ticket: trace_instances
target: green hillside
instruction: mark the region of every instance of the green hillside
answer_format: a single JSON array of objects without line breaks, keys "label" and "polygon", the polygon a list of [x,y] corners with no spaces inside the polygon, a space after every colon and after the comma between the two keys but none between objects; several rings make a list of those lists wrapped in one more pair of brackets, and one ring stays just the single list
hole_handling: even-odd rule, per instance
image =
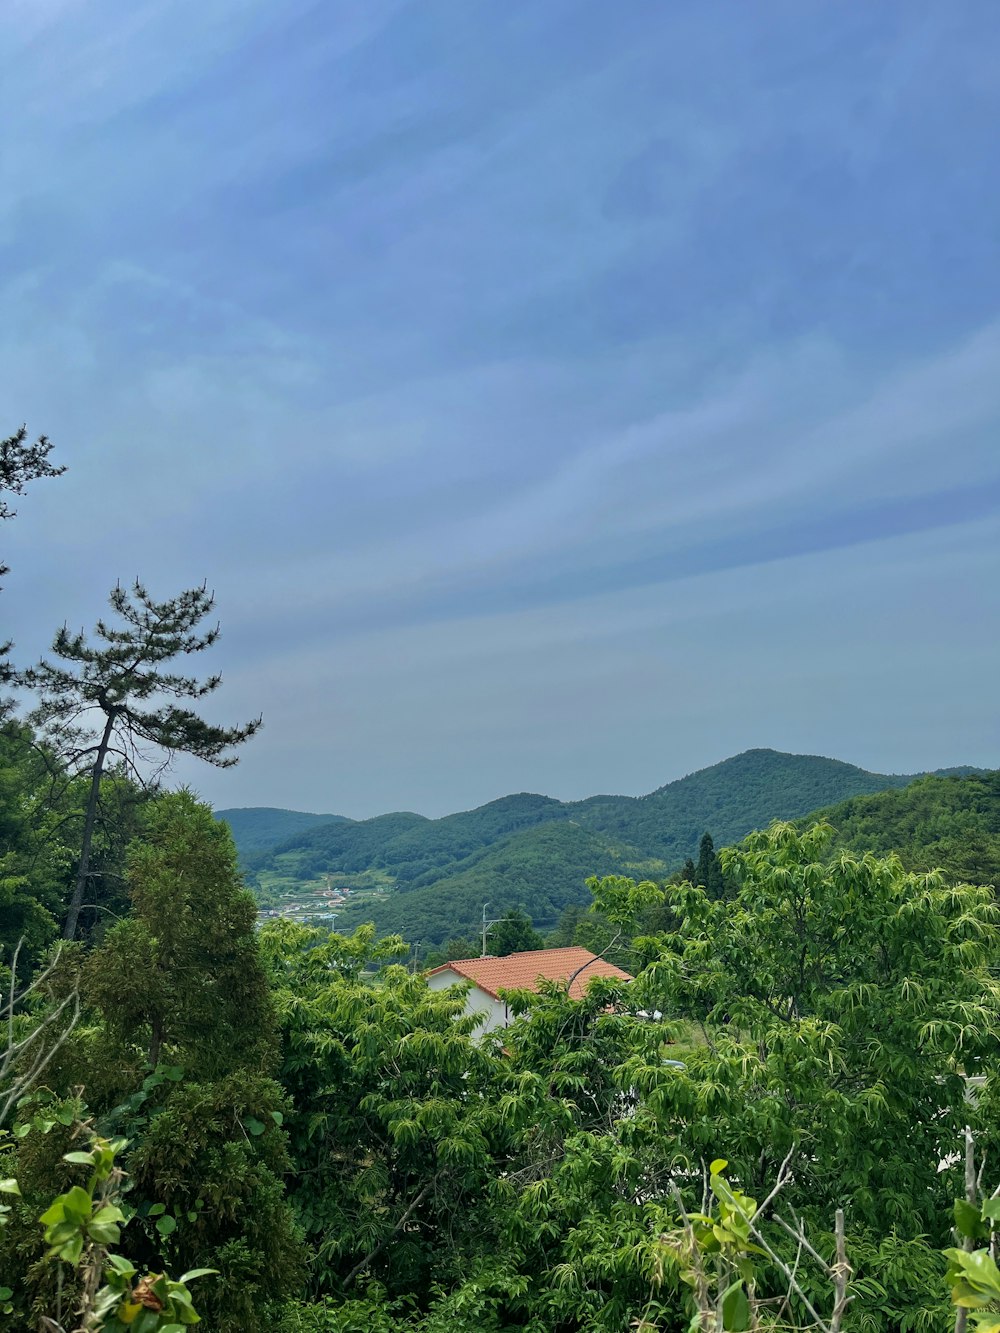
[{"label": "green hillside", "polygon": [[915,781],[904,789],[852,798],[812,815],[828,820],[836,831],[833,847],[857,852],[898,853],[908,870],[944,869],[953,878],[974,883],[1000,885],[1000,771],[963,776],[928,776]]},{"label": "green hillside", "polygon": [[586,880],[592,874],[622,874],[640,878],[662,878],[668,873],[666,864],[626,845],[611,843],[607,838],[564,821],[550,822],[517,832],[459,862],[447,875],[405,892],[396,891],[377,902],[366,898],[344,910],[338,918],[338,929],[350,929],[364,921],[375,920],[381,933],[397,932],[413,942],[438,943],[453,935],[475,935],[484,902],[490,902],[490,916],[497,917],[514,908],[525,907],[539,928],[554,927],[564,906],[589,899]]},{"label": "green hillside", "polygon": [[275,844],[246,848],[242,856],[252,885],[269,906],[280,906],[280,896],[303,886],[320,887],[330,876],[336,887],[349,889],[350,904],[340,912],[339,924],[345,927],[361,919],[373,919],[381,931],[399,930],[411,938],[432,942],[474,930],[485,900],[499,910],[522,904],[540,925],[550,924],[566,904],[588,900],[584,882],[589,874],[618,872],[666,875],[694,855],[703,832],[711,831],[717,845],[732,843],[776,818],[793,820],[846,799],[909,786],[915,776],[876,774],[837,760],[755,749],[689,775],[640,798],[604,795],[569,803],[521,792],[471,810],[432,820],[413,813],[387,814],[363,821],[311,819],[312,823]]},{"label": "green hillside", "polygon": [[454,867],[472,853],[497,842],[523,828],[568,817],[564,805],[547,797],[523,794],[500,799],[474,810],[433,820],[411,813],[388,814],[361,821],[346,821],[315,827],[250,860],[251,869],[266,868],[278,860],[286,869],[296,865],[305,878],[332,871],[355,872],[370,868],[389,869],[400,890],[436,881],[444,870]]},{"label": "green hillside", "polygon": [[756,748],[668,784],[643,797],[597,796],[570,806],[573,816],[586,826],[619,836],[676,867],[688,856],[693,855],[702,834],[709,829],[717,845],[733,844],[754,828],[765,826],[775,818],[790,820],[850,796],[904,786],[913,781],[913,775],[888,775],[873,773],[843,762],[818,756],[795,755]]},{"label": "green hillside", "polygon": [[314,826],[342,820],[340,816],[302,812],[268,807],[250,807],[221,810],[214,812],[217,819],[228,824],[239,855],[243,858],[250,854],[274,847]]}]

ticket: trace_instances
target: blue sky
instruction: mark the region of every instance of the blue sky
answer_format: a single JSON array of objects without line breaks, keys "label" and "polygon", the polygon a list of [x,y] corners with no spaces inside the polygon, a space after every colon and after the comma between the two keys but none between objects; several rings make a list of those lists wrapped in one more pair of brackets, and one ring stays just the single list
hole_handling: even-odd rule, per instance
[{"label": "blue sky", "polygon": [[0,606],[23,661],[41,652],[58,623],[92,624],[113,582],[139,575],[159,594],[206,579],[218,595],[225,680],[213,713],[230,722],[263,711],[266,727],[232,772],[176,767],[218,806],[270,804],[365,815],[396,807],[441,814],[523,788],[571,798],[602,790],[641,792],[752,745],[831,754],[883,771],[1000,762],[996,696],[1000,551],[1000,182],[995,170],[1000,10],[980,3],[608,0],[197,0],[8,0],[0,11],[6,127],[0,147],[0,422],[48,432],[70,471],[33,489],[2,536],[11,571]]}]

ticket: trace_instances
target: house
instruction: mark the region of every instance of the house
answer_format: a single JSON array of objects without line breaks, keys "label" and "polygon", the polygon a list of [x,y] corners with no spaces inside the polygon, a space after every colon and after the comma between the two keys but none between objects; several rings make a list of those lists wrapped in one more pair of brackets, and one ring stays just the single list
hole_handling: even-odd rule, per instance
[{"label": "house", "polygon": [[436,991],[468,980],[473,983],[466,999],[466,1014],[482,1014],[482,1032],[509,1026],[511,1019],[509,1008],[499,995],[501,989],[539,991],[539,980],[565,981],[574,976],[569,995],[581,999],[593,978],[600,977],[629,981],[633,978],[626,972],[582,947],[573,946],[516,953],[501,957],[484,957],[451,961],[431,970],[427,975],[429,987]]}]

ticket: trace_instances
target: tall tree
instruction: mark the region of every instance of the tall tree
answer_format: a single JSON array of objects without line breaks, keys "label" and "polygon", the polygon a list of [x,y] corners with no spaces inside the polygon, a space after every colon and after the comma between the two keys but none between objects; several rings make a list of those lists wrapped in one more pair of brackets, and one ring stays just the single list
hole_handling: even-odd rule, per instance
[{"label": "tall tree", "polygon": [[218,689],[222,677],[216,674],[203,680],[168,669],[169,664],[212,647],[220,628],[198,629],[214,607],[214,597],[203,584],[164,601],[155,601],[138,580],[130,590],[117,585],[109,602],[121,625],[99,620],[95,628],[96,646],[89,643],[84,632],[71,633],[65,624],[56,634],[52,648],[59,662],[42,661],[21,675],[23,683],[38,692],[40,699],[30,719],[63,754],[69,768],[90,776],[78,869],[63,931],[65,939],[74,939],[91,871],[91,854],[103,776],[110,763],[143,785],[147,779],[148,744],[163,757],[161,767],[176,753],[190,754],[222,768],[238,762],[231,750],[253,736],[261,724],[261,718],[230,728],[213,725],[178,700],[198,700]]},{"label": "tall tree", "polygon": [[[163,1057],[183,1065],[192,1077],[218,1079],[234,1071],[268,1067],[274,1046],[272,1010],[265,975],[257,956],[256,903],[243,886],[229,829],[186,789],[156,797],[144,810],[142,834],[129,848],[127,867],[132,903],[131,915],[109,929],[102,945],[90,954],[86,967],[88,996],[100,1004],[110,1031],[122,1032],[145,1049],[151,1068]],[[141,970],[141,985],[137,985],[137,965]]]},{"label": "tall tree", "polygon": [[487,949],[496,956],[502,956],[517,952],[533,951],[544,947],[544,939],[533,927],[531,917],[521,909],[510,910],[503,919],[499,920],[490,928],[487,938]]},{"label": "tall tree", "polygon": [[[274,1005],[258,948],[255,902],[242,886],[232,837],[206,806],[184,790],[160,795],[142,806],[142,836],[128,849],[127,868],[133,908],[83,960],[79,980],[84,1018],[44,1071],[47,1089],[58,1098],[72,1099],[85,1087],[87,1106],[75,1112],[111,1137],[127,1139],[119,1162],[130,1178],[130,1200],[138,1212],[122,1241],[125,1255],[147,1269],[208,1265],[219,1272],[203,1295],[204,1327],[223,1333],[263,1333],[273,1327],[265,1308],[302,1284],[303,1253],[282,1181],[289,1165],[282,1121],[288,1106],[273,1076],[279,1056]],[[29,1207],[21,1254],[37,1256],[41,1238],[37,1220],[49,1177],[63,1147],[47,1146],[46,1135],[28,1135],[4,1176],[16,1173]],[[51,1280],[33,1259],[23,1263],[28,1287]],[[70,946],[63,950],[69,969],[80,955]],[[0,1247],[0,1273],[15,1266]],[[56,1021],[49,1028],[54,1038],[62,1031]],[[72,996],[60,1018],[72,1012]]]},{"label": "tall tree", "polygon": [[724,896],[725,886],[722,868],[710,832],[704,832],[699,845],[699,854],[693,882],[704,888],[710,898],[718,899]]},{"label": "tall tree", "polygon": [[1000,1030],[1000,985],[991,971],[1000,945],[1000,912],[991,889],[949,884],[942,874],[907,874],[896,857],[840,855],[825,859],[832,830],[822,823],[801,834],[788,824],[776,824],[722,855],[737,887],[733,898],[715,902],[683,885],[666,889],[678,912],[679,928],[663,940],[662,957],[634,983],[644,1009],[691,1020],[700,1038],[684,1050],[684,1071],[665,1069],[657,1051],[645,1071],[633,1070],[635,1086],[657,1105],[662,1127],[682,1125],[687,1152],[709,1154],[721,1144],[740,1178],[758,1188],[774,1175],[791,1147],[802,1153],[795,1167],[794,1204],[820,1224],[848,1200],[853,1225],[881,1233],[898,1226],[901,1234],[933,1233],[950,1204],[953,1181],[941,1161],[981,1111],[967,1099],[967,1075],[991,1072]]}]

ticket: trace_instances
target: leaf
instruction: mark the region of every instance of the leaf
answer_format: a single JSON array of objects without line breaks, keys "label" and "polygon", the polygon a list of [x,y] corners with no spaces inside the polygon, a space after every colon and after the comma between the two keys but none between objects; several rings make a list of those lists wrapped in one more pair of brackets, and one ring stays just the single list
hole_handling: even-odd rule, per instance
[{"label": "leaf", "polygon": [[256,1136],[262,1135],[266,1127],[264,1123],[252,1117],[247,1117],[244,1123],[250,1134]]},{"label": "leaf", "polygon": [[731,1333],[744,1333],[750,1327],[750,1303],[741,1281],[730,1287],[723,1297],[723,1327]]},{"label": "leaf", "polygon": [[0,1179],[0,1193],[3,1193],[20,1196],[21,1192],[17,1180],[13,1178]]},{"label": "leaf", "polygon": [[63,1155],[63,1160],[67,1162],[75,1164],[90,1165],[94,1165],[94,1158],[93,1153],[80,1151],[75,1151]]},{"label": "leaf", "polygon": [[714,1175],[719,1174],[727,1168],[729,1162],[725,1159],[715,1159],[710,1165],[710,1174]]},{"label": "leaf", "polygon": [[219,1270],[208,1268],[196,1268],[181,1275],[179,1280],[183,1285],[199,1277],[210,1275],[217,1275]]},{"label": "leaf", "polygon": [[162,1215],[166,1210],[166,1205],[162,1203],[156,1203],[151,1206],[148,1211],[148,1216],[153,1217]]},{"label": "leaf", "polygon": [[159,1218],[155,1224],[157,1232],[162,1236],[166,1237],[173,1233],[176,1228],[176,1221],[171,1215],[164,1215]]},{"label": "leaf", "polygon": [[979,1209],[964,1199],[955,1199],[954,1208],[955,1227],[960,1235],[972,1240],[986,1239],[990,1230],[983,1223]]}]

